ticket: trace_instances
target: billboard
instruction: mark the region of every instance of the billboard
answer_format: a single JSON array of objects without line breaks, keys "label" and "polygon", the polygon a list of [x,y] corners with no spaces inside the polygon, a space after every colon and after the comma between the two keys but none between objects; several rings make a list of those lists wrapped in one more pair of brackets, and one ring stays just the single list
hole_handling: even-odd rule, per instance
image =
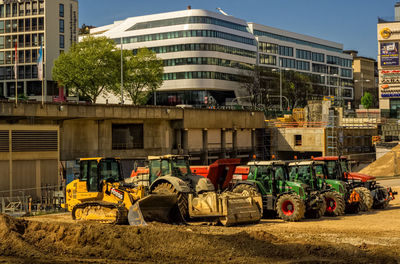
[{"label": "billboard", "polygon": [[389,43],[380,43],[380,48],[381,66],[399,66],[399,55],[398,46],[399,48],[398,42],[391,42]]}]

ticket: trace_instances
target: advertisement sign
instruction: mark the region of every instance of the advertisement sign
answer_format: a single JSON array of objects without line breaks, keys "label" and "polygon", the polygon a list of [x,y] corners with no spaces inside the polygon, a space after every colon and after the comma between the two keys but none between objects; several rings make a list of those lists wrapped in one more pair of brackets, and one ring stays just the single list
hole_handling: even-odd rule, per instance
[{"label": "advertisement sign", "polygon": [[398,46],[399,48],[398,42],[392,42],[388,43],[381,43],[380,46],[381,66],[398,66],[399,64],[399,55]]}]

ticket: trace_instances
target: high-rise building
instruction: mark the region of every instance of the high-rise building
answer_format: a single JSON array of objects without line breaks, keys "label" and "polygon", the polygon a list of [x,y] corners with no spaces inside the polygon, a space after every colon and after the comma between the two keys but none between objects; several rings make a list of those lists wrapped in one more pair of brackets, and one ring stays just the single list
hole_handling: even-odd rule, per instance
[{"label": "high-rise building", "polygon": [[212,102],[222,105],[235,100],[240,100],[249,96],[241,81],[256,65],[276,71],[283,71],[288,70],[300,72],[310,76],[316,93],[309,96],[321,98],[325,95],[333,95],[345,100],[353,100],[353,91],[352,56],[344,53],[342,44],[252,23],[230,16],[205,10],[193,9],[188,8],[187,10],[128,18],[110,25],[92,29],[89,32],[94,35],[105,36],[115,40],[119,47],[136,52],[138,48],[145,47],[151,49],[164,61],[164,82],[156,94],[156,104],[171,105],[181,104],[200,105]]},{"label": "high-rise building", "polygon": [[[41,47],[43,56],[44,95],[46,101],[52,100],[52,96],[59,94],[57,85],[52,79],[51,71],[55,60],[61,53],[67,51],[72,44],[78,40],[78,0],[0,0],[0,96],[9,97],[11,98],[15,96],[15,90],[16,82],[18,85],[18,95],[24,94],[33,99],[41,100],[42,94],[42,82],[38,76],[38,58]],[[17,82],[15,78],[15,65],[17,65]]]}]

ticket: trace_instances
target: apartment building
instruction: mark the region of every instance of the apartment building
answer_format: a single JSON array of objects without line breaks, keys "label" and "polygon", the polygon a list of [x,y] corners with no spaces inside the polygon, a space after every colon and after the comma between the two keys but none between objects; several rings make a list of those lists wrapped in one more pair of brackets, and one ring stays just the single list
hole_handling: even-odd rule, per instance
[{"label": "apartment building", "polygon": [[[67,51],[72,44],[78,40],[78,0],[0,0],[0,96],[11,98],[15,97],[16,87],[17,82],[18,95],[24,94],[31,99],[41,100],[42,94],[42,82],[38,76],[38,61],[39,51],[42,46],[43,62],[44,96],[46,101],[51,101],[54,96],[59,94],[57,84],[53,81],[51,72],[55,59],[63,52]],[[17,76],[15,76],[14,66],[17,65]]]}]

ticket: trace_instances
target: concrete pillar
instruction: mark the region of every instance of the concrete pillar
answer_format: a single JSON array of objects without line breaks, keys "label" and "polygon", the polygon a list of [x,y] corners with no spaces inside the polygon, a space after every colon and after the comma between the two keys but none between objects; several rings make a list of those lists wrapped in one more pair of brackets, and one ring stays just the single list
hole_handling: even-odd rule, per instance
[{"label": "concrete pillar", "polygon": [[238,153],[237,146],[237,130],[235,129],[233,129],[232,134],[232,143],[233,151],[231,157],[232,158],[236,158]]},{"label": "concrete pillar", "polygon": [[188,136],[188,129],[183,129],[182,132],[182,144],[183,152],[185,155],[189,153]]},{"label": "concrete pillar", "polygon": [[221,131],[221,145],[220,158],[226,158],[226,132],[225,128],[222,128]]},{"label": "concrete pillar", "polygon": [[182,136],[181,129],[175,129],[175,133],[176,147],[178,149],[178,153],[181,153],[182,145]]},{"label": "concrete pillar", "polygon": [[253,157],[256,153],[256,131],[257,130],[253,129],[251,131],[251,157],[249,158],[253,159]]},{"label": "concrete pillar", "polygon": [[208,165],[208,131],[206,127],[202,132],[202,145],[203,143],[202,150],[202,164],[204,165]]}]

